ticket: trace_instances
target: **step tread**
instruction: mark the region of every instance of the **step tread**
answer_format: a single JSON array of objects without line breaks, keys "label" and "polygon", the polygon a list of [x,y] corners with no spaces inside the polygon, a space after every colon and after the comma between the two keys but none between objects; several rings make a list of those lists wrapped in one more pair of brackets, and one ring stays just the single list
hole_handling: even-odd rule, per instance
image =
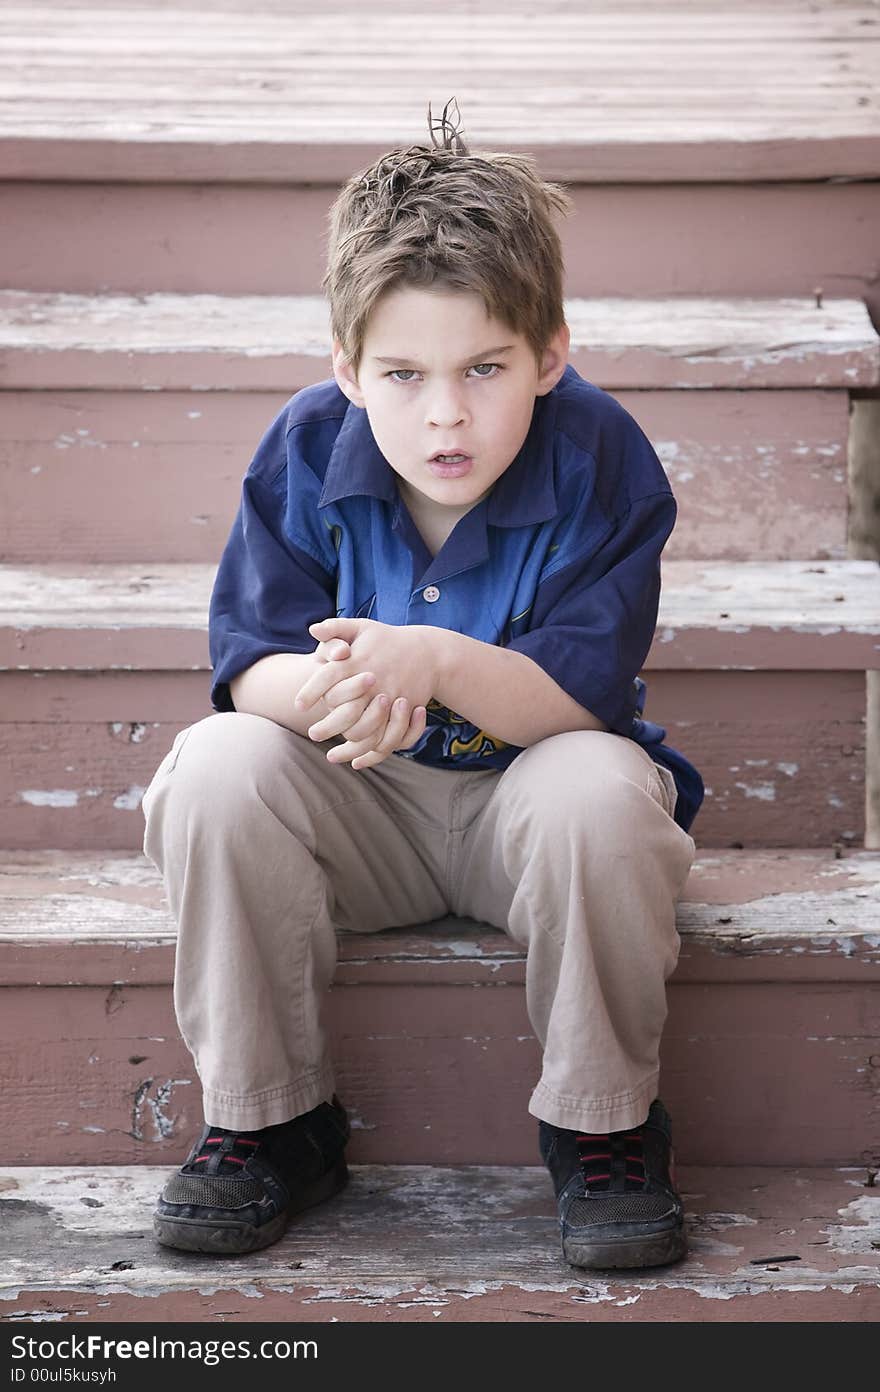
[{"label": "step tread", "polygon": [[[282,1240],[258,1253],[230,1258],[169,1251],[153,1239],[151,1221],[155,1199],[173,1166],[0,1168],[0,1242],[6,1248],[0,1270],[0,1308],[5,1319],[21,1318],[24,1299],[52,1291],[80,1304],[87,1295],[185,1298],[201,1291],[285,1296],[289,1305],[305,1304],[313,1318],[330,1319],[336,1312],[407,1306],[472,1320],[503,1301],[516,1311],[518,1297],[545,1298],[561,1318],[587,1318],[614,1302],[670,1307],[695,1295],[708,1318],[710,1301],[740,1303],[760,1317],[761,1297],[794,1294],[819,1309],[832,1292],[880,1296],[880,1188],[870,1185],[866,1168],[682,1168],[677,1179],[685,1204],[690,1253],[680,1264],[638,1272],[591,1272],[567,1266],[560,1252],[550,1178],[542,1166],[433,1166],[351,1165],[349,1186],[332,1200],[294,1219]],[[260,1318],[269,1318],[264,1299]]]},{"label": "step tread", "polygon": [[[864,559],[833,560],[746,561],[664,560],[657,629],[645,667],[802,668],[880,668],[880,562]],[[207,637],[208,606],[217,565],[200,563],[83,564],[71,562],[51,565],[0,565],[0,669],[122,667],[134,670],[210,670]]]},{"label": "step tread", "polygon": [[[303,376],[316,381],[330,375],[328,306],[323,296],[181,294],[161,292],[132,295],[113,293],[80,294],[4,289],[0,291],[0,383],[3,387],[88,389],[138,386],[210,388],[286,387]],[[862,299],[825,298],[820,309],[814,297],[661,297],[568,298],[564,304],[571,329],[571,362],[586,379],[614,388],[747,386],[861,388],[880,385],[880,341]]]},{"label": "step tread", "polygon": [[874,175],[880,172],[880,145],[875,100],[878,86],[870,40],[876,11],[862,0],[843,6],[738,6],[735,19],[712,4],[567,7],[564,24],[537,23],[533,7],[520,3],[474,8],[460,0],[449,9],[458,19],[425,49],[418,15],[382,0],[371,6],[368,29],[354,0],[326,5],[260,3],[212,11],[210,27],[199,13],[180,13],[170,32],[163,11],[102,5],[99,35],[77,8],[37,0],[0,14],[4,96],[0,174],[35,177],[123,177],[340,178],[391,145],[427,140],[424,92],[444,89],[450,71],[462,72],[455,89],[465,124],[483,148],[540,151],[549,177],[689,179]]},{"label": "step tread", "polygon": [[[792,956],[803,969],[810,958],[821,971],[834,973],[835,961],[880,968],[880,852],[868,850],[699,849],[676,913],[682,945],[679,974],[706,973],[704,958],[713,956],[733,974],[738,957],[761,967],[784,969],[783,956]],[[114,965],[124,978],[133,955],[163,948],[153,977],[171,981],[176,930],[158,870],[142,853],[47,850],[0,852],[0,982],[102,980]],[[377,934],[339,934],[339,981],[373,979],[377,970],[393,971],[395,978],[429,979],[435,983],[487,974],[509,981],[521,976],[524,951],[499,929],[450,914],[429,924],[390,929]]]}]

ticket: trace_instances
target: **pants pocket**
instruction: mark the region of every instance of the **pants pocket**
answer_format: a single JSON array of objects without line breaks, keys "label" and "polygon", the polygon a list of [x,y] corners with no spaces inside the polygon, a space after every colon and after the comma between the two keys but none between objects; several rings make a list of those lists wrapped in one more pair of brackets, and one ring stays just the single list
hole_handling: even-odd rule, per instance
[{"label": "pants pocket", "polygon": [[178,732],[174,739],[171,749],[165,755],[155,771],[150,783],[146,789],[141,800],[141,806],[144,813],[148,811],[147,803],[153,790],[160,778],[173,772],[183,745],[194,727],[191,725]]},{"label": "pants pocket", "polygon": [[660,786],[661,794],[661,802],[670,817],[674,817],[675,808],[677,803],[678,791],[672,772],[663,765],[655,763],[653,771]]}]

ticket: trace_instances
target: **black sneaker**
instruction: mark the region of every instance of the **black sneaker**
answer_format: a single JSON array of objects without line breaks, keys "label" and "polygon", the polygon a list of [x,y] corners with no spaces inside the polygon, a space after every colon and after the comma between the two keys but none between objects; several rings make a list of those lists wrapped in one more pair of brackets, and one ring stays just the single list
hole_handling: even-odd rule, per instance
[{"label": "black sneaker", "polygon": [[333,1100],[286,1122],[256,1131],[233,1131],[206,1124],[181,1168],[166,1182],[153,1216],[153,1232],[161,1244],[183,1250],[225,1254],[250,1252],[267,1246],[282,1237],[290,1216],[318,1204],[340,1190],[349,1178],[343,1150],[351,1132],[345,1110],[334,1095]]},{"label": "black sneaker", "polygon": [[660,1099],[653,1101],[645,1123],[629,1130],[596,1135],[559,1128],[540,1120],[539,1124],[540,1153],[554,1181],[564,1257],[573,1266],[596,1268],[631,1268],[653,1266],[674,1262],[686,1254],[682,1202],[674,1187],[670,1118]]}]

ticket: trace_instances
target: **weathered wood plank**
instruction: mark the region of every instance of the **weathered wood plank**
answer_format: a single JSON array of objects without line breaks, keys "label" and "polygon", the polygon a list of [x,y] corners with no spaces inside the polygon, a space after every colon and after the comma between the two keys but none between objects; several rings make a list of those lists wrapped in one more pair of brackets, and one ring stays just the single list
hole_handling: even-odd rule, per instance
[{"label": "weathered wood plank", "polygon": [[[0,181],[0,224],[3,228],[3,288],[71,292],[152,292],[310,295],[319,287],[325,267],[327,216],[337,188],[325,182],[296,186],[284,178],[272,184],[155,182],[145,185],[90,179],[86,182]],[[575,208],[559,229],[565,261],[567,293],[572,296],[677,296],[682,290],[718,296],[801,296],[819,287],[839,298],[864,299],[880,324],[880,283],[864,270],[874,265],[880,210],[880,182],[816,181],[685,184],[572,183],[568,188]],[[59,259],[57,228],[76,227]]]},{"label": "weathered wood plank", "polygon": [[[320,295],[95,294],[0,290],[0,388],[89,389],[290,390],[291,384],[322,380],[329,375],[330,339],[327,301]],[[617,297],[565,300],[565,311],[572,335],[570,359],[581,375],[608,388],[865,388],[880,384],[880,342],[863,301],[804,297],[727,299],[708,296],[632,299]]]},{"label": "weathered wood plank", "polygon": [[[4,480],[5,506],[0,512],[0,551],[6,564],[39,564],[44,558],[77,563],[215,563],[221,554],[240,499],[241,478],[268,423],[289,399],[285,393],[9,392],[0,411],[0,467]],[[754,392],[663,391],[618,394],[621,404],[633,414],[656,448],[678,501],[677,525],[664,551],[664,559],[732,560],[847,559],[847,473],[848,395],[842,391]]]},{"label": "weathered wood plank", "polygon": [[[704,982],[672,979],[668,988],[669,1011],[660,1052],[660,1091],[676,1122],[677,1153],[685,1163],[858,1163],[876,1158],[880,1145],[877,964],[836,982],[800,975],[763,982],[731,968],[726,979]],[[423,981],[400,980],[412,974],[402,962],[375,968],[353,984],[342,970],[323,1004],[336,1090],[353,1116],[352,1158],[373,1163],[527,1163],[535,1157],[536,1126],[527,1104],[541,1071],[541,1049],[527,1018],[523,984],[512,980],[513,968],[486,958],[458,982],[429,979],[448,973],[442,966],[423,964]],[[175,1019],[171,986],[114,984],[89,987],[29,986],[4,988],[0,1020],[0,1163],[134,1163],[183,1157],[203,1119],[202,1086]]]},{"label": "weathered wood plank", "polygon": [[[869,560],[718,562],[681,560],[664,562],[657,630],[645,668],[868,670],[880,667],[880,563]],[[0,565],[0,670],[121,669],[136,671],[209,670],[207,635],[208,606],[216,566],[156,563],[147,566],[100,564],[86,567],[61,563],[44,566]]]},{"label": "weathered wood plank", "polygon": [[[712,5],[555,6],[553,23],[524,6],[464,7],[424,45],[430,11],[377,3],[367,12],[352,3],[323,7],[219,9],[207,27],[197,11],[178,13],[169,27],[159,6],[144,10],[103,6],[98,26],[75,9],[45,2],[0,13],[0,37],[8,57],[0,88],[0,173],[15,177],[107,177],[264,179],[281,177],[339,179],[390,145],[425,138],[425,90],[456,92],[472,141],[484,147],[539,150],[551,176],[614,179],[875,176],[880,163],[876,68],[872,66],[875,10],[868,0],[838,7],[777,3],[728,13]],[[63,87],[80,72],[89,81]]]},{"label": "weathered wood plank", "polygon": [[[669,987],[670,1012],[662,1049],[662,1093],[678,1118],[679,1155],[698,1163],[854,1162],[877,1145],[877,978],[880,967],[880,858],[868,852],[700,852],[677,910],[682,951]],[[157,871],[142,855],[67,853],[41,850],[0,855],[0,1080],[0,1159],[32,1163],[127,1163],[155,1152],[182,1157],[201,1118],[201,1086],[176,1026],[171,995],[175,931]],[[535,1131],[526,1103],[540,1068],[540,1051],[524,1013],[524,954],[498,929],[451,917],[371,935],[339,934],[339,964],[326,1007],[339,1090],[353,1114],[355,1159],[371,1161],[530,1161]],[[791,1086],[809,1068],[809,1090]],[[720,1115],[713,1098],[726,1099]]]},{"label": "weathered wood plank", "polygon": [[690,1252],[682,1263],[652,1271],[605,1273],[572,1269],[560,1254],[550,1178],[541,1166],[524,1167],[352,1166],[350,1185],[330,1202],[296,1218],[281,1241],[260,1253],[233,1258],[176,1253],[157,1245],[151,1234],[151,1213],[169,1167],[8,1168],[0,1172],[0,1201],[5,1237],[0,1320],[122,1321],[269,1320],[325,1323],[333,1320],[630,1322],[644,1320],[872,1320],[880,1313],[880,1200],[857,1169],[683,1169],[680,1174]]},{"label": "weathered wood plank", "polygon": [[[806,682],[801,672],[659,671],[650,673],[647,717],[667,729],[668,742],[691,758],[705,778],[706,797],[693,831],[699,846],[855,846],[864,841],[866,733],[865,672],[814,671]],[[10,847],[140,847],[142,838],[141,796],[180,728],[210,716],[207,674],[194,671],[42,671],[5,673],[2,686],[5,721],[0,723],[0,844]]]},{"label": "weathered wood plank", "polygon": [[[738,962],[760,959],[760,970],[774,972],[780,957],[793,951],[804,961],[817,958],[822,980],[836,970],[836,959],[880,965],[880,855],[872,851],[789,850],[753,849],[746,851],[710,848],[699,853],[677,911],[683,943],[679,974],[692,982],[706,979],[700,956],[719,958],[720,969],[736,975]],[[177,936],[158,870],[142,853],[43,850],[0,850],[0,978],[3,984],[94,984],[125,979],[116,972],[109,977],[95,974],[92,958],[83,956],[85,947],[115,948],[120,970],[146,948],[173,947]],[[456,982],[524,960],[522,949],[499,930],[451,915],[426,926],[393,929],[378,935],[339,935],[340,980],[350,984],[373,978],[373,969],[392,970],[397,980],[427,983]],[[166,952],[155,984],[170,983],[173,956]],[[503,979],[523,981],[520,970]],[[105,963],[115,960],[106,950]]]}]

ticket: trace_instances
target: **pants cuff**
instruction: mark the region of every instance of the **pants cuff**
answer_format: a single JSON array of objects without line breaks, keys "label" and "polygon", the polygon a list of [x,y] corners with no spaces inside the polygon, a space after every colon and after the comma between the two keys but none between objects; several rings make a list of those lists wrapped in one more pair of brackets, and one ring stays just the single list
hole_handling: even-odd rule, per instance
[{"label": "pants cuff", "polygon": [[297,1083],[249,1095],[240,1095],[203,1087],[203,1109],[206,1124],[230,1129],[257,1130],[284,1122],[312,1110],[322,1102],[330,1100],[335,1090],[333,1070],[329,1067]]},{"label": "pants cuff", "polygon": [[560,1128],[581,1131],[587,1134],[602,1134],[613,1131],[626,1130],[642,1124],[646,1120],[652,1101],[658,1096],[659,1068],[636,1088],[626,1093],[598,1099],[577,1099],[559,1096],[539,1080],[529,1101],[528,1111],[534,1116]]}]

